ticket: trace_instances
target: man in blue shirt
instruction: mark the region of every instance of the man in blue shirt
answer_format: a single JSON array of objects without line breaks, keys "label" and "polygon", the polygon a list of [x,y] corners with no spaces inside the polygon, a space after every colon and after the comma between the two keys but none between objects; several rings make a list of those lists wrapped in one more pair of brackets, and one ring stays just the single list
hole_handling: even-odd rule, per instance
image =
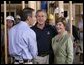
[{"label": "man in blue shirt", "polygon": [[30,8],[25,8],[24,10],[23,8],[22,15],[22,21],[19,22],[21,23],[19,23],[13,27],[9,30],[9,52],[10,56],[14,58],[14,64],[21,64],[19,63],[26,64],[32,64],[32,59],[36,57],[38,53],[37,51],[37,47],[36,36],[35,32],[31,29],[30,29],[29,25],[30,27],[30,22],[33,22],[34,16],[34,10]]}]

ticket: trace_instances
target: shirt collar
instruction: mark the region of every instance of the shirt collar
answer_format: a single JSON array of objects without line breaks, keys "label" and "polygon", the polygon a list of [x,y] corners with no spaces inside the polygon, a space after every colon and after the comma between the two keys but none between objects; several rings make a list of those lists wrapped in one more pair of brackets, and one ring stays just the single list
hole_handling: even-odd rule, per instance
[{"label": "shirt collar", "polygon": [[[45,25],[43,29],[42,30],[48,27],[48,24],[45,23]],[[39,29],[37,26],[38,23],[37,23],[33,26]]]},{"label": "shirt collar", "polygon": [[22,21],[20,22],[26,26],[30,27],[29,24],[28,24],[24,21]]}]

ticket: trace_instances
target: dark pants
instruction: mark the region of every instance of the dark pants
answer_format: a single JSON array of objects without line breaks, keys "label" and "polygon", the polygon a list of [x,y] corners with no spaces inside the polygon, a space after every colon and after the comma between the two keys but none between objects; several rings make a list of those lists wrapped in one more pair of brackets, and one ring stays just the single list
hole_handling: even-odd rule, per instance
[{"label": "dark pants", "polygon": [[80,56],[80,62],[83,62],[83,53],[81,53]]},{"label": "dark pants", "polygon": [[50,51],[49,58],[49,64],[53,64],[54,62],[54,55],[53,51]]}]

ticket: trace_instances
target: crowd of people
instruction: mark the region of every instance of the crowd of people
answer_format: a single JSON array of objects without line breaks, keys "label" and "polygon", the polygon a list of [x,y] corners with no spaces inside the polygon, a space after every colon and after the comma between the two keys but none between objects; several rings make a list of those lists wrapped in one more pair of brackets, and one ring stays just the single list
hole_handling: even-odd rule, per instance
[{"label": "crowd of people", "polygon": [[[80,44],[82,49],[81,53],[83,53],[83,20],[82,18],[80,22],[79,23],[79,28],[76,29],[73,25],[73,37],[75,38],[73,42],[73,39],[71,35],[70,36],[67,30],[66,29],[67,24],[66,22],[66,18],[64,16],[58,17],[56,21],[55,22],[55,23],[51,21],[55,21],[53,20],[52,19],[53,19],[53,15],[50,15],[51,19],[49,18],[49,20],[47,20],[47,16],[48,18],[46,11],[42,10],[38,10],[35,15],[34,9],[30,8],[27,7],[22,10],[22,14],[21,16],[17,15],[15,18],[15,20],[13,16],[9,16],[6,18],[7,26],[7,34],[8,54],[10,58],[13,58],[9,60],[13,61],[10,63],[17,64],[73,64],[74,58],[74,41],[80,40]],[[1,35],[1,40],[2,42],[0,43],[4,43],[4,38],[3,40],[4,35],[3,32],[3,28],[2,31]],[[78,30],[80,33],[80,35],[78,35]],[[2,49],[4,46],[4,44],[2,44]],[[36,21],[35,25],[33,25],[35,21]],[[1,52],[3,53],[3,48]],[[14,24],[15,22],[15,26]],[[75,30],[77,31],[74,31]]]}]

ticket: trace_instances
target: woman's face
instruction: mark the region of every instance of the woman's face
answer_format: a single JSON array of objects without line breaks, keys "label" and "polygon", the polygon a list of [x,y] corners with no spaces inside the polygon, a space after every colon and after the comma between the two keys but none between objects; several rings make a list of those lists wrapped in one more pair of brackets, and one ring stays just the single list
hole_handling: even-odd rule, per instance
[{"label": "woman's face", "polygon": [[56,30],[57,28],[58,33],[60,33],[64,32],[65,28],[64,24],[62,22],[58,22],[56,25]]}]

